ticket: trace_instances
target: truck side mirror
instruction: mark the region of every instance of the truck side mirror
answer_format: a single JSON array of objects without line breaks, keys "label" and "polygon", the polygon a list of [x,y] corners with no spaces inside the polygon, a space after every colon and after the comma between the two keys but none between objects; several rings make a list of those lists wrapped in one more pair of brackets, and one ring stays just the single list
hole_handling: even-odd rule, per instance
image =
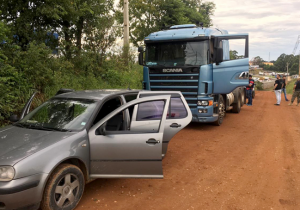
[{"label": "truck side mirror", "polygon": [[11,115],[9,119],[11,122],[15,122],[19,121],[19,117],[16,115]]},{"label": "truck side mirror", "polygon": [[139,63],[139,65],[144,65],[143,55],[144,57],[143,52],[140,52],[139,55],[139,59],[138,57]]},{"label": "truck side mirror", "polygon": [[221,63],[223,60],[223,49],[221,48],[217,48],[217,53],[216,51],[217,54],[216,59],[216,63],[218,66],[220,62]]},{"label": "truck side mirror", "polygon": [[144,52],[144,47],[140,46],[138,48],[138,52]]},{"label": "truck side mirror", "polygon": [[143,55],[144,57],[143,52],[144,54],[144,47],[140,46],[139,48],[138,46],[139,58],[138,56],[139,64],[140,65],[144,65]]}]

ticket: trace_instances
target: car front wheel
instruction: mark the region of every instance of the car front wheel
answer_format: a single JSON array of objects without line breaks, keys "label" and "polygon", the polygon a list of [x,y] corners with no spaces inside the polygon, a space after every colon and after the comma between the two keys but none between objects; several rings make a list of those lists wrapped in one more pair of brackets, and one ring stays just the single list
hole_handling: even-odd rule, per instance
[{"label": "car front wheel", "polygon": [[51,175],[46,185],[41,206],[41,210],[72,210],[76,207],[82,196],[84,189],[85,182],[84,181],[84,177],[82,171],[76,166],[69,164],[63,164],[58,166]]}]

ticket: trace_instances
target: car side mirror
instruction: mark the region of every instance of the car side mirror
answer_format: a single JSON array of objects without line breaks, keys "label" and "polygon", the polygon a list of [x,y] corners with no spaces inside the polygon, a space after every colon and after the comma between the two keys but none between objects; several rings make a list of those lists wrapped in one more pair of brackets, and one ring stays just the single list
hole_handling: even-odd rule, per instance
[{"label": "car side mirror", "polygon": [[15,122],[19,121],[19,117],[16,115],[11,115],[9,119],[11,122]]},{"label": "car side mirror", "polygon": [[105,136],[106,134],[106,128],[107,122],[106,122],[100,126],[96,131],[96,134]]},{"label": "car side mirror", "polygon": [[218,66],[220,62],[221,63],[223,60],[223,49],[221,48],[217,48],[216,65],[217,64]]}]

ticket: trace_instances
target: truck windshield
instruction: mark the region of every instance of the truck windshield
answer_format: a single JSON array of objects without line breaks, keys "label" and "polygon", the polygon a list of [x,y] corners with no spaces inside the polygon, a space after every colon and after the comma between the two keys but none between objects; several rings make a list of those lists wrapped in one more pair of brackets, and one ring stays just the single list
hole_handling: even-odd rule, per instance
[{"label": "truck windshield", "polygon": [[34,110],[17,123],[16,126],[25,127],[33,129],[47,130],[70,131],[82,130],[85,126],[96,107],[96,102],[92,100],[62,99],[53,99],[46,102]]},{"label": "truck windshield", "polygon": [[146,56],[146,65],[149,66],[163,65],[164,66],[197,66],[204,65],[208,63],[208,57],[207,59],[208,51],[208,40],[204,41],[179,42],[154,43],[147,44]]}]

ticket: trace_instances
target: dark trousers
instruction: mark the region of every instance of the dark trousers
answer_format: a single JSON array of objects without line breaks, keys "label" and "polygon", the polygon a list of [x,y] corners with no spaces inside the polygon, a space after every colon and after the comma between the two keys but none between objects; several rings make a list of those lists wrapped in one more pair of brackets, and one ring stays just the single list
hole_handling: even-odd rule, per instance
[{"label": "dark trousers", "polygon": [[248,103],[246,103],[252,105],[252,89],[248,89],[250,90],[246,90],[246,94],[248,99]]}]

